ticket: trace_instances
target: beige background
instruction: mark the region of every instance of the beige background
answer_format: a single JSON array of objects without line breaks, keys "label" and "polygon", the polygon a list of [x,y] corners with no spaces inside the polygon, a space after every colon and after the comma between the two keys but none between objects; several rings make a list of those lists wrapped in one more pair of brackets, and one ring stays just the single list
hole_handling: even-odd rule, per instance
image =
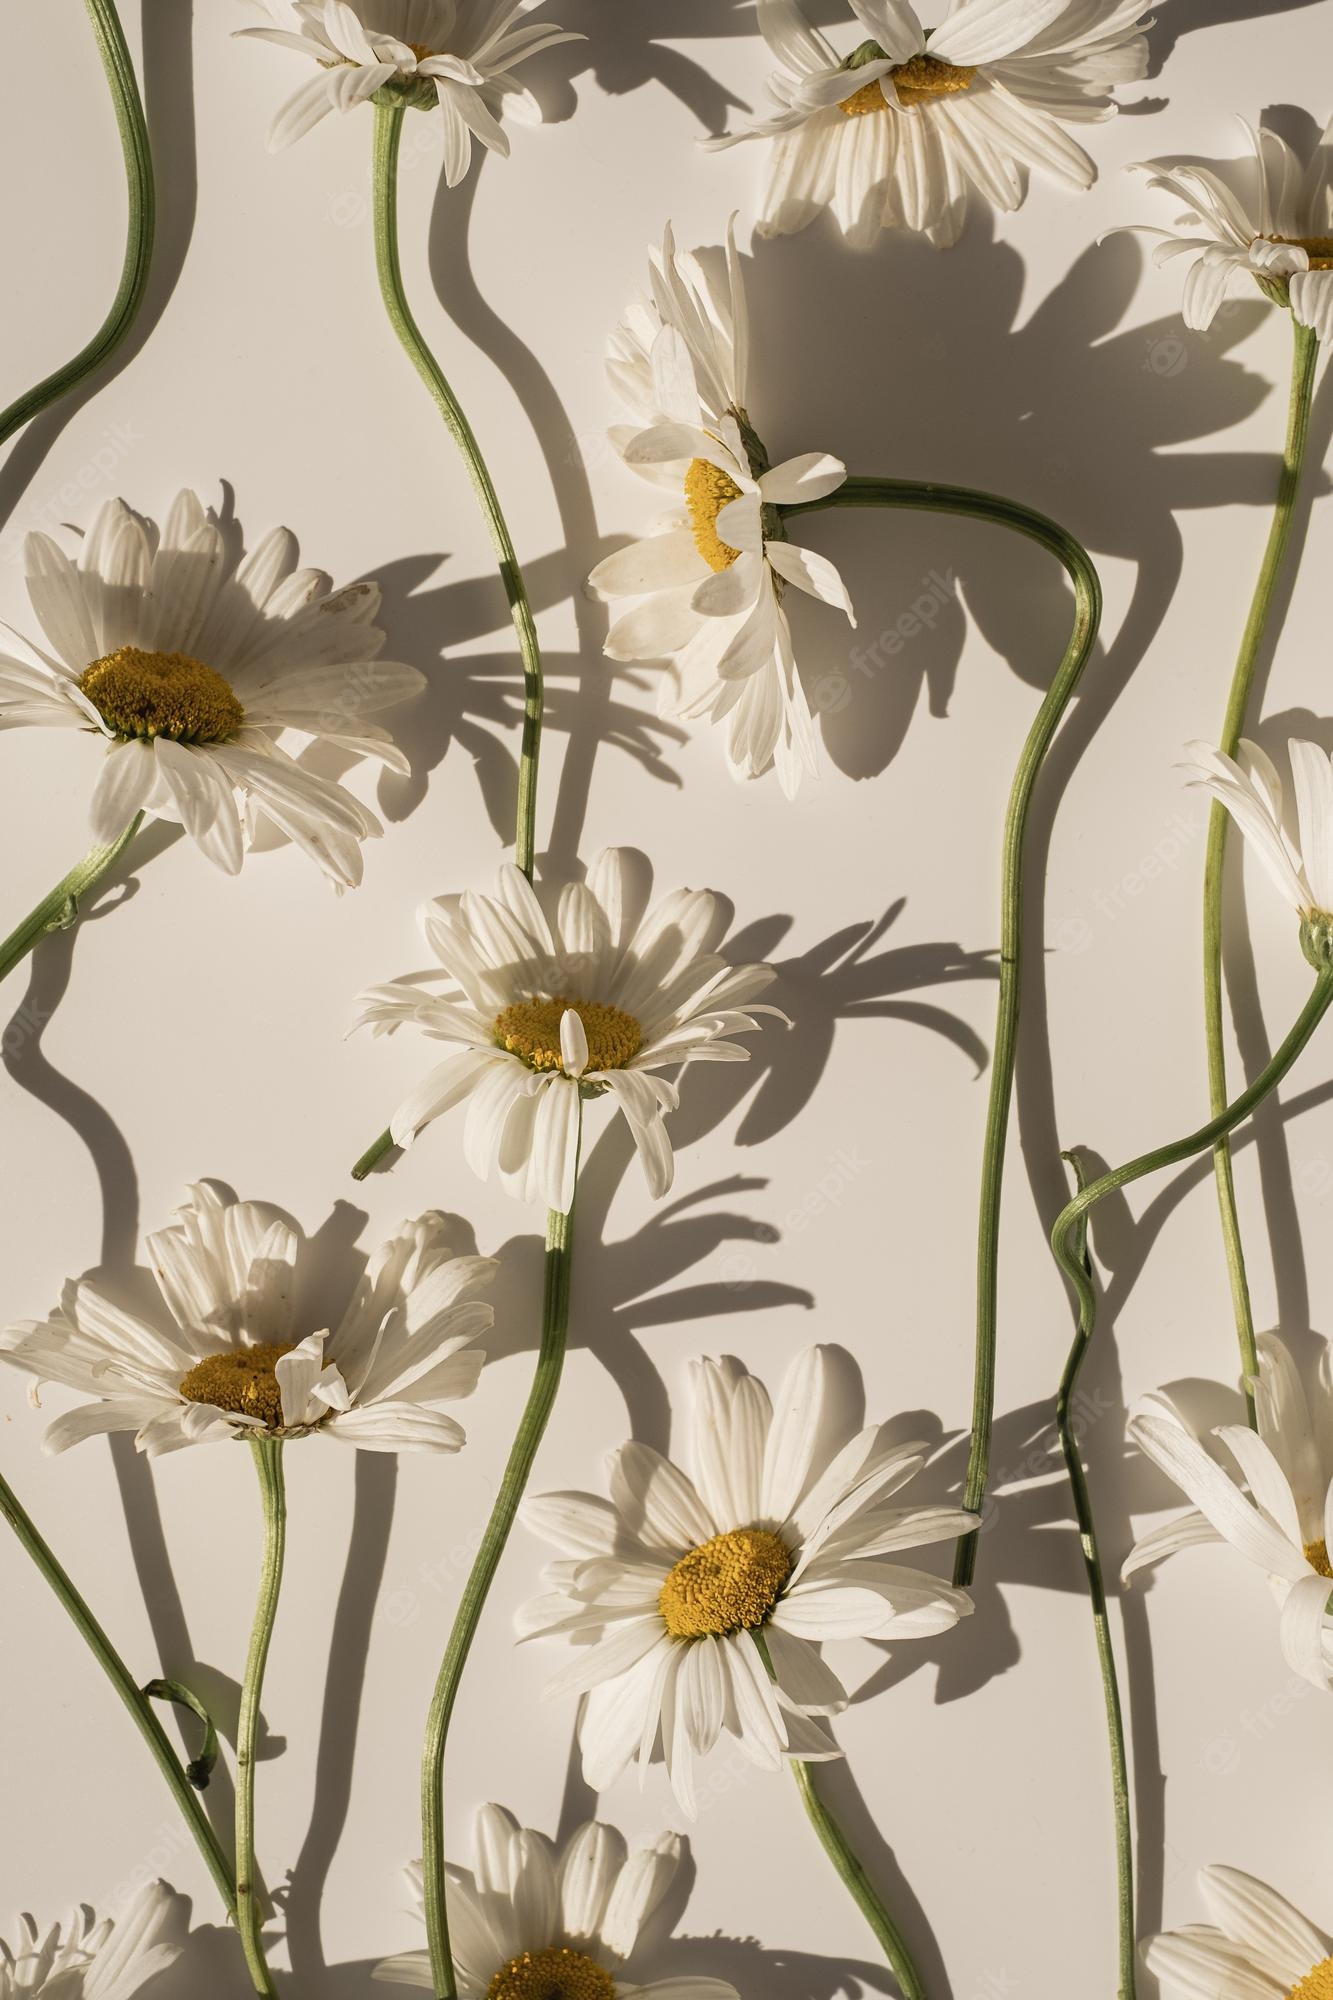
[{"label": "beige background", "polygon": [[[430,693],[402,721],[417,775],[387,784],[363,890],[339,902],[291,851],[259,856],[230,882],[181,842],[150,860],[127,893],[7,988],[0,1192],[6,1317],[40,1315],[68,1272],[129,1266],[137,1242],[202,1174],[285,1205],[332,1253],[327,1289],[403,1213],[458,1208],[505,1265],[496,1344],[459,1461],[392,1464],[313,1445],[292,1454],[290,1570],[265,1706],[278,1755],[260,1773],[261,1852],[275,1881],[293,1868],[290,1931],[305,1994],[363,1992],[369,1960],[421,1942],[398,1872],[417,1851],[416,1758],[425,1695],[531,1368],[540,1220],[471,1178],[452,1119],[365,1189],[345,1172],[425,1059],[422,1044],[342,1040],[357,989],[416,963],[416,902],[490,877],[509,832],[516,746],[513,645],[463,473],[381,315],[370,258],[368,111],[269,158],[263,135],[300,62],[229,38],[244,9],[156,4],[146,69],[164,203],[151,301],[115,378],[19,438],[0,471],[0,618],[29,623],[18,551],[28,526],[82,525],[112,492],[159,516],[179,483],[234,503],[250,537],[282,521],[336,578],[380,577],[393,650],[429,671]],[[403,162],[404,261],[410,293],[485,442],[537,600],[551,688],[539,845],[562,868],[611,841],[647,849],[663,886],[708,883],[733,897],[746,946],[780,962],[794,1033],[768,1033],[748,1070],[689,1078],[670,1200],[650,1206],[621,1135],[594,1116],[567,1383],[536,1483],[596,1485],[602,1453],[631,1432],[665,1446],[686,1356],[732,1350],[772,1377],[810,1339],[847,1344],[864,1369],[868,1407],[956,1440],[970,1396],[972,1230],[993,1001],[998,824],[1016,750],[1063,641],[1068,602],[1041,553],[945,519],[823,517],[809,537],[843,566],[869,644],[943,571],[959,582],[937,625],[866,679],[834,614],[797,607],[805,673],[823,712],[824,777],[788,806],[772,781],[737,789],[713,737],[658,722],[650,675],[613,674],[579,581],[597,554],[649,523],[656,503],[604,447],[603,342],[668,214],[685,244],[717,242],[733,208],[749,234],[760,157],[696,144],[759,91],[765,61],[745,9],[563,0],[556,15],[592,38],[533,67],[550,122],[446,195],[434,120],[414,115]],[[897,241],[856,257],[824,229],[754,249],[755,418],[775,455],[827,448],[859,470],[960,480],[1013,493],[1054,513],[1090,544],[1107,585],[1106,643],[1056,753],[1037,817],[1026,1068],[1004,1245],[998,1520],[985,1541],[976,1619],[935,1646],[849,1648],[849,1818],[908,1926],[936,2000],[1060,1999],[1113,1986],[1113,1864],[1105,1750],[1089,1619],[1049,1419],[1070,1320],[1042,1235],[1060,1193],[1057,1140],[1117,1159],[1196,1123],[1204,1100],[1197,964],[1202,812],[1173,767],[1185,739],[1214,731],[1263,536],[1285,400],[1288,328],[1257,296],[1239,298],[1205,340],[1180,327],[1177,274],[1146,270],[1135,239],[1098,233],[1164,213],[1121,165],[1154,153],[1235,151],[1233,113],[1291,104],[1333,58],[1327,9],[1168,0],[1154,34],[1156,73],[1091,140],[1103,177],[1084,199],[1037,184],[1025,209],[942,254]],[[1253,1867],[1329,1922],[1325,1793],[1333,1713],[1283,1667],[1264,1582],[1223,1551],[1197,1551],[1116,1610],[1129,1655],[1145,1926],[1197,1917],[1192,1868],[1215,1858]],[[163,1663],[234,1704],[256,1562],[256,1495],[243,1454],[195,1450],[155,1469],[96,1443],[46,1462],[20,1377],[0,1376],[4,1465],[145,1678]],[[2,1542],[0,1904],[52,1913],[83,1897],[114,1907],[146,1867],[215,1905],[168,1799],[43,1584]],[[79,344],[115,287],[124,218],[115,135],[81,7],[5,10],[8,114],[0,128],[6,398]],[[1198,1169],[1106,1208],[1095,1240],[1114,1305],[1088,1376],[1087,1449],[1111,1560],[1171,1496],[1123,1455],[1123,1402],[1173,1377],[1233,1378],[1232,1341],[1211,1187]],[[888,1985],[782,1780],[746,1774],[726,1754],[693,1840],[697,1886],[669,1970],[715,1970],[754,2000],[826,2000]],[[520,1531],[504,1566],[459,1712],[450,1771],[450,1848],[462,1858],[470,1807],[490,1795],[547,1828],[589,1810],[567,1756],[573,1713],[537,1700],[554,1654],[511,1645],[511,1611],[534,1588],[541,1549]],[[1260,1319],[1303,1343],[1328,1327],[1333,1134],[1325,1040],[1237,1165]],[[35,902],[85,845],[86,753],[63,732],[0,737],[7,922]],[[1259,877],[1232,933],[1249,1059],[1286,1028],[1307,983],[1291,923]],[[1266,737],[1327,724],[1323,498],[1265,699]],[[680,1822],[660,1771],[603,1804],[631,1834]],[[246,1990],[231,1946],[194,1964],[210,1995]],[[961,1465],[956,1444],[921,1489],[943,1494]]]}]

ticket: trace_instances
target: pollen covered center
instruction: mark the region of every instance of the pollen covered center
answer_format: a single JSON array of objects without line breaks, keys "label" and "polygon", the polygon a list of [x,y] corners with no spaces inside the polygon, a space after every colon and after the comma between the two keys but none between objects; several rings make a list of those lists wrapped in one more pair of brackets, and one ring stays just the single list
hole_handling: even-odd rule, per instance
[{"label": "pollen covered center", "polygon": [[282,1419],[281,1393],[275,1370],[277,1361],[292,1350],[291,1344],[257,1343],[207,1356],[188,1371],[179,1384],[179,1392],[185,1399],[258,1420],[269,1429],[278,1429]]},{"label": "pollen covered center", "polygon": [[214,669],[183,653],[149,651],[126,645],[88,665],[77,684],[118,737],[151,741],[159,736],[192,744],[220,742],[234,735],[244,721],[245,711],[229,682]]},{"label": "pollen covered center", "polygon": [[1326,1543],[1322,1538],[1304,1545],[1303,1552],[1306,1560],[1317,1574],[1333,1581],[1333,1567],[1330,1563],[1329,1552]]},{"label": "pollen covered center", "polygon": [[741,495],[741,489],[724,471],[707,460],[697,458],[691,461],[685,477],[684,488],[695,545],[703,558],[714,572],[723,571],[737,561],[740,551],[722,541],[717,529],[717,517],[722,508]]},{"label": "pollen covered center", "polygon": [[1289,1996],[1289,2000],[1333,2000],[1333,1956],[1322,1961],[1300,1980]]},{"label": "pollen covered center", "polygon": [[681,1640],[726,1635],[762,1626],[773,1610],[794,1566],[792,1553],[778,1535],[767,1529],[743,1528],[723,1533],[690,1551],[673,1566],[659,1593],[659,1610],[670,1635]]},{"label": "pollen covered center", "polygon": [[516,1002],[502,1011],[494,1022],[495,1042],[538,1071],[563,1070],[559,1029],[564,1012],[572,1009],[582,1023],[588,1046],[588,1069],[595,1071],[626,1068],[643,1044],[643,1029],[636,1017],[611,1005],[563,995]]},{"label": "pollen covered center", "polygon": [[417,62],[421,62],[434,56],[437,52],[425,44],[417,42],[411,42],[407,44]]},{"label": "pollen covered center", "polygon": [[552,1946],[536,1952],[526,1952],[512,1959],[497,1971],[486,1990],[485,2000],[615,2000],[616,1986],[611,1974],[586,1955],[569,1947]]},{"label": "pollen covered center", "polygon": [[[889,70],[900,104],[909,107],[928,102],[935,98],[965,92],[976,77],[976,66],[955,65],[927,53],[920,53]],[[847,116],[858,116],[888,109],[888,102],[878,80],[872,80],[840,103],[840,108]]]}]

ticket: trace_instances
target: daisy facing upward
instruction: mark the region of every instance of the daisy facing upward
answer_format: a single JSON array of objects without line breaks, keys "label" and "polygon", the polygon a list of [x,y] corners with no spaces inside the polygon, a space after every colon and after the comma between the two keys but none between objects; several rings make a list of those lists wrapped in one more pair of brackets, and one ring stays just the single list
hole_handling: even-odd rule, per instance
[{"label": "daisy facing upward", "polygon": [[947,247],[960,235],[970,190],[1001,211],[1015,210],[1025,198],[1028,171],[1034,167],[1072,190],[1087,189],[1096,177],[1094,162],[1066,129],[1114,114],[1113,88],[1147,73],[1147,46],[1141,27],[1148,0],[959,0],[938,28],[926,29],[907,0],[852,0],[846,39],[858,26],[866,37],[843,54],[806,20],[796,0],[757,0],[759,26],[777,67],[767,85],[774,112],[742,131],[710,143],[722,146],[753,138],[770,142],[761,228],[765,234],[791,234],[830,207],[846,237],[859,244],[870,243],[881,229],[903,228]]},{"label": "daisy facing upward", "polygon": [[390,1122],[393,1143],[406,1147],[432,1120],[465,1101],[464,1155],[479,1177],[495,1171],[509,1193],[567,1213],[573,1198],[579,1146],[581,1100],[606,1095],[628,1123],[651,1193],[658,1198],[670,1187],[675,1166],[664,1120],[680,1101],[678,1087],[664,1072],[699,1062],[743,1062],[749,1051],[735,1038],[753,1033],[773,1007],[754,1004],[776,976],[767,964],[729,964],[719,952],[727,913],[709,892],[680,890],[645,911],[647,885],[628,850],[611,849],[595,859],[584,881],[534,887],[514,864],[502,866],[493,898],[474,892],[424,905],[421,926],[440,969],[368,990],[357,1022],[383,1034],[408,1024],[456,1048],[401,1103]]},{"label": "daisy facing upward", "polygon": [[102,753],[91,797],[90,820],[97,840],[114,843],[139,813],[180,823],[209,860],[234,875],[257,828],[268,821],[301,849],[339,890],[362,880],[362,841],[383,831],[376,817],[343,786],[308,770],[278,740],[289,731],[405,773],[408,761],[372,716],[420,691],[425,679],[415,668],[379,657],[386,637],[375,621],[381,594],[372,581],[334,591],[326,574],[298,564],[295,538],[276,528],[238,563],[217,520],[191,491],[180,493],[160,529],[117,499],[100,508],[74,560],[46,534],[30,534],[25,545],[26,584],[45,644],[25,641],[28,659],[0,654],[0,728],[63,727],[92,736]]},{"label": "daisy facing upward", "polygon": [[[559,1847],[543,1834],[523,1827],[502,1807],[488,1804],[476,1814],[473,1871],[447,1867],[450,1934],[460,2000],[739,2000],[731,1984],[710,1978],[688,1977],[641,1983],[634,1976],[634,1959],[643,1935],[652,1929],[680,1868],[685,1846],[677,1834],[665,1834],[652,1846],[630,1853],[620,1832],[605,1823],[587,1823]],[[377,1980],[435,1991],[428,1954],[416,1950],[381,1962],[373,1974]],[[420,1865],[409,1872],[416,1902],[423,1903]]]},{"label": "daisy facing upward", "polygon": [[896,1559],[900,1552],[972,1531],[977,1518],[951,1507],[897,1505],[897,1496],[926,1461],[924,1445],[890,1442],[887,1427],[871,1427],[830,1446],[835,1395],[828,1348],[815,1347],[796,1357],[771,1403],[764,1385],[732,1358],[691,1363],[693,1477],[643,1444],[627,1443],[609,1461],[610,1497],[556,1492],[526,1502],[522,1518],[561,1555],[545,1574],[548,1592],[524,1608],[520,1628],[525,1637],[558,1635],[575,1644],[574,1660],[549,1683],[548,1695],[586,1695],[580,1729],[585,1781],[600,1793],[637,1760],[642,1777],[659,1743],[675,1795],[687,1814],[696,1812],[695,1765],[726,1731],[754,1765],[776,1771],[785,1757],[823,1761],[840,1755],[826,1720],[847,1706],[848,1692],[819,1652],[823,1642],[857,1637],[922,1638],[945,1632],[973,1609],[967,1594]]},{"label": "daisy facing upward", "polygon": [[131,1432],[140,1450],[156,1455],[199,1443],[323,1434],[361,1449],[457,1452],[466,1434],[445,1406],[473,1393],[485,1357],[474,1341],[493,1324],[492,1308],[476,1296],[494,1276],[493,1261],[454,1253],[445,1217],[431,1213],[405,1225],[373,1255],[335,1330],[303,1333],[296,1321],[295,1284],[303,1246],[292,1228],[262,1204],[235,1201],[211,1183],[200,1183],[166,1228],[146,1240],[164,1308],[150,1319],[126,1311],[89,1280],[69,1282],[57,1312],[43,1322],[19,1324],[0,1335],[0,1360],[93,1398],[50,1424],[43,1443],[52,1454],[94,1435]]}]

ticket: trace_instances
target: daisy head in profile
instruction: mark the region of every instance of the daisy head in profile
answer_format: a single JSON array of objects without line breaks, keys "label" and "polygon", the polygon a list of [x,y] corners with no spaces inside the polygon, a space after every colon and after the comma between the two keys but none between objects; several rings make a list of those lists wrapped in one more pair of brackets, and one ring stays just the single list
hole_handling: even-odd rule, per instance
[{"label": "daisy head in profile", "polygon": [[514,71],[532,56],[559,43],[584,39],[548,23],[524,23],[525,0],[265,0],[272,25],[239,30],[237,35],[267,41],[305,56],[318,67],[277,113],[269,135],[270,150],[280,150],[305,134],[332,111],[346,111],[381,93],[407,103],[440,108],[445,132],[445,178],[455,187],[468,174],[473,139],[503,157],[510,151],[501,113],[538,123],[541,112],[533,95],[515,78]]},{"label": "daisy head in profile", "polygon": [[1148,1938],[1142,1949],[1143,1962],[1158,1980],[1164,2000],[1280,2000],[1329,2000],[1333,1993],[1333,1959],[1328,1936],[1313,1926],[1292,1904],[1265,1883],[1233,1867],[1213,1866],[1200,1870],[1197,1882],[1210,1921]]},{"label": "daisy head in profile", "polygon": [[1130,1416],[1129,1437],[1185,1495],[1192,1507],[1141,1537],[1124,1565],[1125,1578],[1178,1551],[1204,1543],[1226,1543],[1266,1575],[1279,1612],[1279,1639],[1285,1659],[1294,1670],[1319,1688],[1333,1687],[1333,1625],[1327,1613],[1333,1590],[1333,1347],[1324,1342],[1308,1390],[1287,1347],[1275,1334],[1258,1339],[1259,1373],[1252,1383],[1257,1430],[1242,1423],[1220,1426],[1213,1434],[1230,1463],[1224,1466],[1195,1434],[1170,1397],[1161,1391],[1144,1398]]},{"label": "daisy head in profile", "polygon": [[210,861],[235,874],[256,831],[267,823],[292,840],[339,890],[361,882],[363,840],[382,831],[378,820],[349,790],[300,764],[281,739],[294,735],[406,772],[407,760],[373,716],[418,692],[425,678],[413,667],[381,658],[385,635],[376,622],[381,593],[373,581],[334,590],[325,573],[299,565],[295,537],[276,528],[241,560],[216,517],[189,490],[177,496],[160,528],[117,499],[102,505],[74,558],[44,532],[28,535],[24,550],[27,592],[43,639],[23,642],[26,658],[0,653],[0,729],[60,726],[91,736],[99,752],[89,816],[98,841],[115,842],[139,813],[180,823]]},{"label": "daisy head in profile", "polygon": [[1281,895],[1288,901],[1299,920],[1302,949],[1311,965],[1320,972],[1333,968],[1333,759],[1316,743],[1293,739],[1287,745],[1295,808],[1295,831],[1289,830],[1283,783],[1277,767],[1258,744],[1242,739],[1236,760],[1200,741],[1187,744],[1186,777],[1227,809]]},{"label": "daisy head in profile", "polygon": [[709,143],[720,146],[757,138],[769,144],[761,230],[768,235],[800,230],[829,208],[849,241],[866,245],[883,229],[905,229],[944,247],[958,239],[970,194],[1007,212],[1022,204],[1032,167],[1072,190],[1086,189],[1096,177],[1094,162],[1069,130],[1114,113],[1114,87],[1145,75],[1148,49],[1142,29],[1147,0],[958,0],[940,26],[927,29],[907,0],[850,0],[850,13],[835,43],[809,23],[798,0],[757,0],[759,26],[776,67],[767,84],[773,110],[748,128]]},{"label": "daisy head in profile", "polygon": [[551,1493],[526,1502],[524,1519],[560,1556],[546,1573],[547,1592],[521,1613],[524,1636],[561,1635],[576,1651],[547,1689],[550,1695],[584,1695],[580,1732],[585,1781],[600,1793],[637,1760],[641,1777],[659,1746],[677,1799],[688,1815],[696,1812],[696,1764],[728,1732],[752,1764],[776,1771],[785,1757],[822,1760],[839,1756],[827,1720],[847,1706],[848,1693],[819,1650],[825,1642],[861,1637],[908,1639],[939,1635],[973,1608],[967,1594],[898,1559],[902,1552],[972,1531],[977,1518],[951,1507],[901,1505],[901,1491],[926,1462],[926,1446],[891,1441],[887,1425],[853,1433],[842,1423],[831,1349],[815,1347],[796,1357],[771,1401],[765,1386],[733,1359],[692,1363],[692,1475],[644,1444],[627,1443],[609,1460],[609,1498],[578,1492]]},{"label": "daisy head in profile", "polygon": [[[489,1804],[477,1814],[473,1835],[474,1868],[446,1867],[450,1938],[460,2000],[739,2000],[734,1988],[724,1981],[697,1977],[642,1981],[634,1972],[642,1945],[663,1929],[659,1918],[683,1859],[683,1841],[673,1833],[632,1854],[617,1829],[597,1821],[584,1826],[562,1844],[520,1825],[507,1809]],[[416,1950],[384,1961],[374,1971],[378,1980],[434,1991],[428,1953]],[[409,1871],[418,1908],[423,1904],[421,1867]]]},{"label": "daisy head in profile", "polygon": [[1156,264],[1185,260],[1182,315],[1189,328],[1206,332],[1236,278],[1255,283],[1274,303],[1290,309],[1296,321],[1326,340],[1333,332],[1333,125],[1323,131],[1314,143],[1299,152],[1274,130],[1253,127],[1241,120],[1249,149],[1240,159],[1206,167],[1186,159],[1164,159],[1141,164],[1134,170],[1148,175],[1150,188],[1173,199],[1180,211],[1174,228],[1133,225],[1136,232],[1158,239],[1153,254]]},{"label": "daisy head in profile", "polygon": [[54,1924],[43,1931],[29,1915],[22,1916],[12,1943],[0,1937],[0,2000],[130,2000],[181,1956],[190,1903],[160,1880],[143,1886],[117,1921],[97,1918],[85,1905],[74,1912],[65,1924]]},{"label": "daisy head in profile", "polygon": [[472,892],[423,906],[421,924],[437,967],[365,992],[358,1023],[383,1034],[408,1024],[453,1047],[400,1104],[390,1124],[394,1144],[406,1147],[427,1124],[465,1102],[464,1156],[483,1179],[495,1171],[508,1192],[565,1213],[573,1201],[584,1100],[607,1096],[629,1126],[651,1193],[658,1198],[671,1186],[674,1162],[664,1117],[679,1104],[679,1087],[669,1075],[695,1063],[744,1062],[750,1054],[742,1042],[774,1008],[754,1004],[776,976],[767,964],[732,964],[719,954],[728,919],[720,899],[705,891],[679,890],[647,909],[647,878],[627,849],[603,852],[580,882],[531,884],[515,865],[501,867],[494,897]]},{"label": "daisy head in profile", "polygon": [[661,250],[650,258],[649,292],[632,303],[612,341],[608,372],[634,421],[611,432],[624,462],[670,497],[670,507],[653,533],[604,559],[590,575],[590,588],[616,606],[604,650],[615,660],[668,659],[661,700],[663,711],[723,724],[730,769],[743,779],[774,768],[788,797],[815,766],[813,724],[797,666],[786,606],[789,587],[832,606],[855,623],[849,596],[832,562],[790,540],[784,509],[825,499],[845,483],[846,466],[829,454],[809,452],[773,465],[747,408],[748,336],[744,288],[732,227],[722,262],[710,268],[698,256],[677,250],[669,226]]},{"label": "daisy head in profile", "polygon": [[308,1259],[295,1230],[266,1205],[236,1200],[212,1183],[195,1185],[169,1225],[145,1244],[162,1303],[151,1317],[129,1312],[88,1279],[68,1282],[58,1310],[44,1321],[19,1324],[0,1334],[0,1357],[43,1382],[60,1383],[90,1398],[50,1424],[43,1443],[52,1454],[99,1433],[131,1432],[139,1449],[154,1455],[215,1441],[321,1435],[370,1450],[454,1452],[466,1436],[447,1406],[472,1394],[485,1357],[475,1342],[492,1324],[492,1308],[478,1296],[495,1273],[492,1261],[456,1251],[447,1218],[434,1212],[406,1223],[372,1256],[334,1330],[302,1330],[296,1281]]}]

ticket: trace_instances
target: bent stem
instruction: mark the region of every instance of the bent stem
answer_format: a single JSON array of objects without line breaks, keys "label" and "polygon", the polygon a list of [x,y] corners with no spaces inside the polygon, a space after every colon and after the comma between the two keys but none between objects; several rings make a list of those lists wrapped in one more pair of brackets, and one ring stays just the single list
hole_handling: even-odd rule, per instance
[{"label": "bent stem", "polygon": [[902,2000],[925,2000],[925,1988],[905,1942],[839,1823],[816,1790],[812,1766],[796,1759],[790,1766],[809,1819],[829,1858],[876,1937],[900,1987]]},{"label": "bent stem", "polygon": [[1086,1250],[1087,1227],[1092,1208],[1105,1196],[1159,1169],[1169,1167],[1217,1145],[1279,1085],[1310,1039],[1333,1000],[1333,970],[1323,970],[1291,1032],[1258,1078],[1235,1100],[1195,1133],[1145,1154],[1081,1187],[1058,1216],[1051,1233],[1052,1252],[1074,1291],[1078,1307],[1077,1329],[1060,1385],[1058,1408],[1061,1442],[1070,1478],[1094,1614],[1106,1707],[1115,1802],[1119,1908],[1120,2000],[1135,2000],[1135,1933],[1132,1834],[1122,1713],[1092,1506],[1071,1417],[1078,1379],[1089,1351],[1096,1323],[1096,1294]]},{"label": "bent stem", "polygon": [[536,627],[514,546],[493,482],[465,413],[426,343],[407,303],[401,274],[397,230],[397,168],[404,104],[375,100],[373,195],[376,266],[384,305],[397,336],[432,397],[465,462],[496,555],[522,660],[524,683],[524,709],[520,761],[515,860],[530,880],[534,869],[536,792],[543,712],[543,674]]},{"label": "bent stem", "polygon": [[[1001,841],[1000,956],[995,1035],[982,1157],[976,1260],[976,1330],[971,1440],[962,1506],[967,1512],[983,1513],[988,1484],[994,1408],[998,1322],[998,1269],[1002,1198],[1021,1000],[1025,845],[1030,808],[1045,756],[1092,653],[1102,611],[1099,575],[1085,549],[1057,523],[1015,501],[968,488],[855,476],[824,499],[781,509],[784,517],[836,506],[885,506],[965,516],[990,522],[1037,542],[1057,558],[1072,581],[1075,599],[1073,628],[1062,659],[1023,744],[1008,796]],[[953,1582],[969,1586],[975,1571],[979,1532],[975,1530],[957,1543]]]},{"label": "bent stem", "polygon": [[136,1682],[98,1620],[6,1481],[0,1476],[0,1512],[74,1624],[123,1703],[169,1787],[229,1913],[236,1912],[236,1889],[231,1867],[195,1790],[188,1781],[178,1756],[147,1695]]},{"label": "bent stem", "polygon": [[[1255,671],[1292,530],[1308,434],[1319,342],[1317,335],[1292,317],[1293,353],[1287,428],[1279,484],[1267,543],[1233,673],[1218,749],[1233,758],[1244,731]],[[1225,860],[1231,817],[1216,800],[1210,810],[1203,889],[1203,963],[1204,1015],[1210,1110],[1216,1116],[1227,1104],[1227,1081],[1223,1023],[1222,918]],[[1251,1381],[1258,1367],[1254,1320],[1236,1200],[1230,1144],[1224,1136],[1213,1149],[1213,1167],[1250,1427],[1256,1420]]]},{"label": "bent stem", "polygon": [[530,1476],[533,1462],[554,1406],[566,1351],[572,1265],[574,1209],[567,1214],[548,1213],[542,1334],[536,1369],[495,1503],[456,1614],[427,1717],[421,1777],[422,1841],[425,1915],[434,1994],[438,2000],[457,2000],[446,1904],[443,1777],[447,1739],[459,1685],[490,1590]]},{"label": "bent stem", "polygon": [[7,977],[48,933],[71,928],[80,915],[80,901],[91,892],[115,864],[141,826],[144,814],[138,813],[115,842],[93,848],[56,886],[0,946],[0,981]]},{"label": "bent stem", "polygon": [[236,1813],[237,1925],[255,1992],[272,2000],[275,1994],[262,1943],[263,1918],[257,1888],[254,1843],[255,1813],[255,1756],[264,1677],[280,1592],[285,1549],[286,1512],[282,1437],[263,1433],[252,1436],[250,1445],[260,1484],[264,1523],[264,1544],[259,1591],[241,1694],[237,1736]]},{"label": "bent stem", "polygon": [[120,135],[128,192],[127,241],[121,277],[111,308],[95,336],[68,362],[0,412],[0,446],[39,413],[50,407],[110,358],[128,333],[142,303],[150,267],[155,225],[155,192],[148,132],[138,85],[113,0],[85,0],[110,89]]}]

